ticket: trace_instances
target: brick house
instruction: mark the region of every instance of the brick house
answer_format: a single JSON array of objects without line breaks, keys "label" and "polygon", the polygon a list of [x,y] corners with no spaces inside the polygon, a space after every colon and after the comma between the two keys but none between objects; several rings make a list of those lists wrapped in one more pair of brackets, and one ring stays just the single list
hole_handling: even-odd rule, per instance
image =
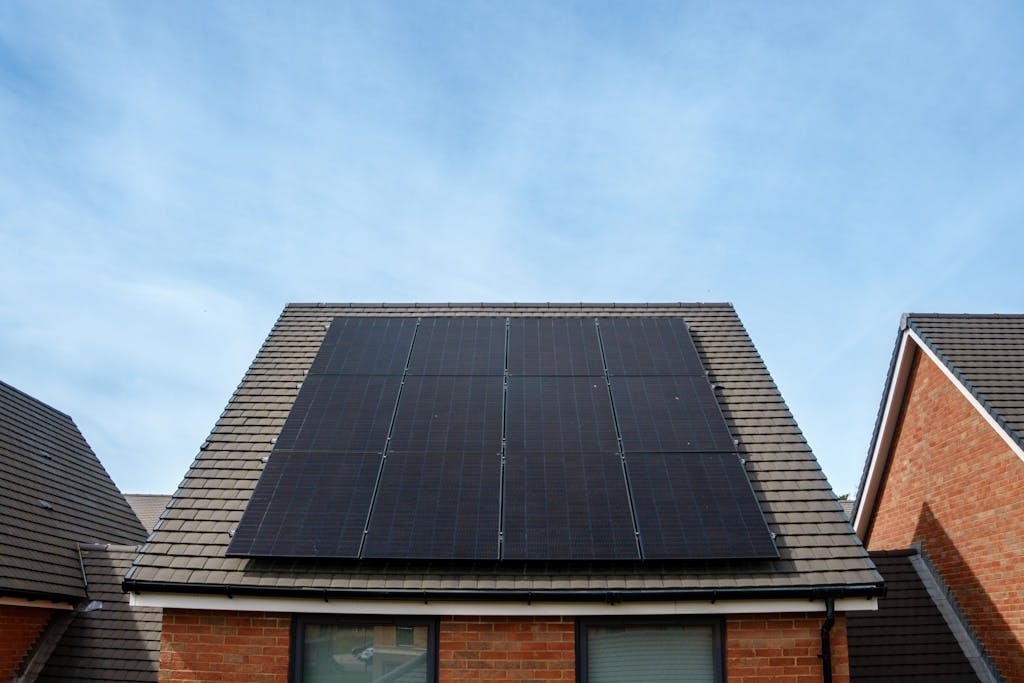
[{"label": "brick house", "polygon": [[70,417],[0,381],[0,681],[32,682],[107,681],[114,680],[157,681],[160,609],[131,607],[119,584],[147,534]]},{"label": "brick house", "polygon": [[[846,614],[874,608],[883,585],[731,304],[476,304],[412,305],[294,304],[286,306],[124,580],[134,605],[163,608],[160,681],[421,681],[676,680],[785,681],[848,681]],[[606,426],[592,414],[614,414],[611,454],[578,453],[564,444],[585,443]],[[381,399],[388,378],[374,379],[394,347],[402,349],[394,395]],[[427,361],[458,364],[449,383],[413,369],[421,347]],[[445,457],[418,460],[407,426],[416,427]],[[728,443],[691,448],[717,418]],[[490,353],[498,359],[497,373],[476,385],[475,364]],[[703,467],[737,478],[684,481],[684,474]],[[377,429],[383,418],[383,449],[351,445]],[[640,369],[616,374],[610,357],[631,355]],[[499,437],[476,433],[495,405]],[[672,338],[657,348],[640,331],[671,329]],[[476,482],[502,482],[489,496],[471,497]],[[373,356],[365,370],[349,368],[356,352]],[[385,332],[345,343],[347,329]],[[573,354],[582,371],[551,370]],[[497,351],[480,341],[481,330],[494,328]],[[415,329],[404,346],[395,341],[395,330]],[[550,368],[535,377],[515,364]],[[471,451],[482,438],[487,445],[480,462]],[[500,480],[487,479],[500,452]],[[553,344],[550,330],[576,331]],[[455,484],[437,469],[455,465]],[[687,370],[671,366],[689,352]],[[711,397],[702,404],[688,403],[690,395]],[[625,523],[608,522],[623,510]],[[750,541],[761,551],[738,550]]]},{"label": "brick house", "polygon": [[871,553],[911,549],[931,564],[969,630],[1005,680],[1024,681],[1024,497],[1020,496],[1024,486],[1024,315],[933,315],[911,314],[903,317],[854,517],[855,529]]}]

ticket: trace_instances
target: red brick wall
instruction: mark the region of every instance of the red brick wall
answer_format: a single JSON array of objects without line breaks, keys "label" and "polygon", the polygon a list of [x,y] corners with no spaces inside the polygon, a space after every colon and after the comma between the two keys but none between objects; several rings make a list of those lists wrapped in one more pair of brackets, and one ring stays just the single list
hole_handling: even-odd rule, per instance
[{"label": "red brick wall", "polygon": [[1024,536],[1024,464],[930,358],[919,352],[912,368],[900,423],[894,438],[889,464],[867,541],[868,549],[901,549],[916,541],[922,544],[1004,676],[1009,680],[1024,680]]},{"label": "red brick wall", "polygon": [[54,611],[49,609],[0,605],[0,681],[9,681],[47,624]]},{"label": "red brick wall", "polygon": [[[823,614],[796,614],[778,615],[745,615],[728,618],[726,629],[726,655],[728,683],[764,683],[784,681],[788,683],[820,683],[822,679],[821,641],[820,630],[823,623]],[[849,683],[849,668],[845,616],[837,613],[835,624],[830,632],[833,681],[839,683]]]},{"label": "red brick wall", "polygon": [[164,609],[159,679],[162,683],[197,682],[287,683],[288,677],[291,615],[254,612],[206,611]]},{"label": "red brick wall", "polygon": [[570,617],[446,617],[441,620],[439,636],[439,683],[458,681],[515,681],[526,682],[575,680],[575,620]]}]

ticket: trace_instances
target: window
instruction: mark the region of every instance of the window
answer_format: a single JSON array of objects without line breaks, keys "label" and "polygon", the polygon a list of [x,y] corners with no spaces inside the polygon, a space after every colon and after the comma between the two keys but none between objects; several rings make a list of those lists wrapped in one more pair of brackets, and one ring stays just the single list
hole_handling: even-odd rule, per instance
[{"label": "window", "polygon": [[381,617],[355,618],[342,618],[326,616],[298,616],[294,624],[292,662],[292,680],[297,683],[433,683],[436,679],[437,662],[436,621],[430,620]]},{"label": "window", "polygon": [[652,619],[648,620],[584,620],[579,622],[577,633],[577,680],[581,683],[660,683],[698,682],[717,683],[723,680],[722,623],[720,619]]}]

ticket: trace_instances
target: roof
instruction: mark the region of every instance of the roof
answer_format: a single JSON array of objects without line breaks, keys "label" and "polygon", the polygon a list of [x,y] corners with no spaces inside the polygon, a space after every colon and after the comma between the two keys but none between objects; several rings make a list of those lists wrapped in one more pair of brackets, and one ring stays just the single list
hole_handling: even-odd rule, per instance
[{"label": "roof", "polygon": [[[321,595],[325,592],[406,594],[441,593],[529,592],[536,598],[560,592],[790,590],[830,587],[875,589],[882,581],[849,526],[819,466],[731,304],[293,304],[286,307],[212,431],[125,582],[131,590]],[[717,386],[723,413],[745,461],[746,471],[780,553],[779,559],[611,564],[549,563],[525,567],[509,563],[386,562],[379,564],[324,560],[251,559],[227,557],[225,551],[327,329],[335,316],[519,316],[542,317],[667,316],[684,318],[712,382]]]},{"label": "roof", "polygon": [[171,498],[170,494],[125,494],[125,498],[147,531],[152,531]]},{"label": "roof", "polygon": [[145,537],[145,531],[71,418],[65,414],[0,381],[0,595],[74,601],[86,597],[78,548],[80,543],[104,543],[139,544]]},{"label": "roof", "polygon": [[870,555],[886,581],[887,593],[878,603],[878,610],[873,612],[852,612],[847,615],[847,630],[851,681],[888,681],[909,679],[945,682],[971,682],[996,680],[958,611],[927,562],[916,548],[906,550],[872,551]]},{"label": "roof", "polygon": [[881,482],[888,456],[888,449],[897,424],[910,369],[912,355],[918,347],[941,367],[1020,458],[1024,459],[1024,315],[984,314],[931,314],[909,313],[902,318],[857,496],[857,505],[852,519],[859,534],[865,534],[874,511],[876,491]]},{"label": "roof", "polygon": [[74,681],[144,681],[156,683],[158,677],[161,624],[162,617],[160,608],[129,607],[129,595],[121,591],[121,582],[138,550],[138,546],[112,546],[89,546],[82,551],[84,568],[88,581],[89,600],[101,603],[97,610],[77,613],[47,661],[37,681],[43,683]]}]

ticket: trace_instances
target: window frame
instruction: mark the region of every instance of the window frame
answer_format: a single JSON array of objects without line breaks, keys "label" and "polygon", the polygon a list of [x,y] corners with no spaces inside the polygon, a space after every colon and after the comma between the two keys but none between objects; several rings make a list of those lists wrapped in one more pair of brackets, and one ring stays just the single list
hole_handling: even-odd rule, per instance
[{"label": "window frame", "polygon": [[290,640],[288,678],[289,683],[302,683],[303,670],[304,628],[307,624],[329,625],[345,627],[403,626],[414,627],[427,626],[427,683],[438,683],[439,657],[438,637],[439,631],[439,618],[433,617],[382,615],[350,615],[299,613],[292,615],[291,634]]},{"label": "window frame", "polygon": [[725,638],[726,619],[719,615],[696,616],[680,616],[621,617],[590,617],[576,619],[576,683],[589,683],[587,628],[593,626],[613,627],[676,626],[680,627],[695,626],[710,626],[712,630],[712,646],[713,678],[715,683],[724,683],[726,667]]}]

